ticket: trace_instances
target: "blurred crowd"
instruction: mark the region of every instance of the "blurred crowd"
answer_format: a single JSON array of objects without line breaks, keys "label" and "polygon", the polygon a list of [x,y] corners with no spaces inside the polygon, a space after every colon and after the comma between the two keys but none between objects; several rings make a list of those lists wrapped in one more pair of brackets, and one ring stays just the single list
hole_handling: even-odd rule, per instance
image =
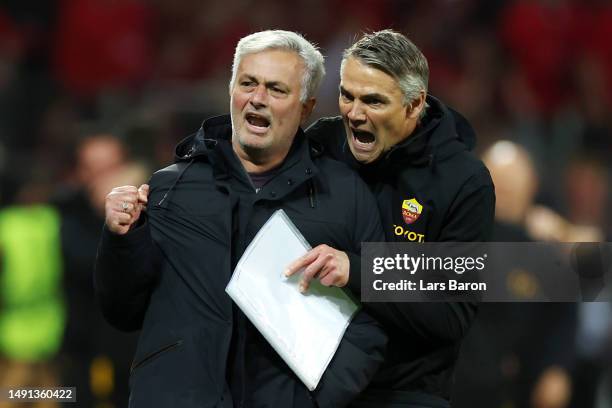
[{"label": "blurred crowd", "polygon": [[[227,112],[231,58],[238,38],[260,29],[281,28],[300,32],[320,46],[326,58],[327,73],[313,118],[337,114],[340,53],[363,31],[390,27],[407,34],[423,51],[430,63],[430,92],[465,115],[474,126],[479,138],[477,149],[491,171],[497,194],[495,241],[607,242],[612,235],[611,196],[612,158],[612,0],[292,0],[223,0],[52,0],[37,2],[2,0],[0,10],[0,385],[77,385],[78,407],[126,407],[130,361],[138,334],[119,333],[104,322],[93,298],[91,270],[102,223],[104,197],[113,186],[144,183],[153,170],[172,162],[174,143],[196,130],[203,118]],[[606,303],[558,304],[483,304],[477,321],[465,341],[456,376],[454,401],[456,408],[595,408],[612,407],[612,312]]]}]

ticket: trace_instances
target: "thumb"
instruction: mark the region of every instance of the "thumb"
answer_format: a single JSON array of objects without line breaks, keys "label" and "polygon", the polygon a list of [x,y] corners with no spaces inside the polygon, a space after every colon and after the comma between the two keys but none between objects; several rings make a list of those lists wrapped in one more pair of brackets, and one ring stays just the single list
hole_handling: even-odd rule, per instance
[{"label": "thumb", "polygon": [[147,184],[142,184],[138,189],[138,200],[143,203],[147,203],[148,201],[149,189],[149,185]]}]

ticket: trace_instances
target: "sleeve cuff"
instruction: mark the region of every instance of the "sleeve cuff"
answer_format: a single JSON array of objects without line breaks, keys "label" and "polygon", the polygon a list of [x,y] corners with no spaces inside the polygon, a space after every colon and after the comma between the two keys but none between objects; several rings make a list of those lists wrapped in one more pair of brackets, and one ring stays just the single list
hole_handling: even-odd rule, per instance
[{"label": "sleeve cuff", "polygon": [[349,273],[349,279],[347,285],[348,289],[360,299],[361,297],[361,257],[358,255],[351,252],[346,252],[349,259],[350,264]]},{"label": "sleeve cuff", "polygon": [[104,223],[102,234],[102,242],[110,248],[120,248],[132,246],[139,242],[142,242],[143,237],[150,236],[150,229],[146,214],[143,212],[140,219],[137,221],[136,225],[125,234],[122,235],[114,233],[108,229],[108,227]]}]

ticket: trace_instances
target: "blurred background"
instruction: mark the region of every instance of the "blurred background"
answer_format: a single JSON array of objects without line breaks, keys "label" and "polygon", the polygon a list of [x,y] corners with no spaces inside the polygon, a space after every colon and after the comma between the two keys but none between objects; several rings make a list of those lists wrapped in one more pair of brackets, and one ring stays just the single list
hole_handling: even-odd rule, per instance
[{"label": "blurred background", "polygon": [[[198,128],[203,118],[228,112],[228,87],[233,49],[239,37],[263,29],[278,28],[299,31],[322,48],[328,71],[313,118],[337,114],[337,94],[341,51],[364,31],[391,27],[409,36],[422,49],[430,64],[430,92],[463,113],[473,124],[479,137],[478,152],[491,170],[497,189],[496,241],[609,241],[612,231],[610,179],[612,175],[612,0],[433,0],[411,1],[389,0],[223,0],[51,0],[43,1],[1,0],[0,13],[0,386],[77,386],[78,407],[110,408],[127,406],[129,369],[137,335],[120,333],[104,323],[93,298],[91,268],[103,219],[103,199],[113,186],[146,182],[152,171],[173,161],[173,144]],[[612,316],[609,303],[556,304],[516,304],[484,304],[461,350],[453,399],[456,408],[612,408]],[[51,407],[55,404],[9,405],[5,407],[32,406]]]}]

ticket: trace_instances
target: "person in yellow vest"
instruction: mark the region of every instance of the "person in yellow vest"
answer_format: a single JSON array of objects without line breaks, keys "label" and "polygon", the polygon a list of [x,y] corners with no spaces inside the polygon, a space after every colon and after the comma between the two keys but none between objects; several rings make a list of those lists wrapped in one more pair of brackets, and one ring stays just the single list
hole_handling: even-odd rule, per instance
[{"label": "person in yellow vest", "polygon": [[[0,208],[0,388],[35,387],[59,386],[52,360],[60,347],[65,323],[65,313],[61,289],[62,267],[60,240],[60,220],[56,211],[47,205]],[[42,401],[38,403],[26,402],[27,406],[40,408],[55,407],[56,403]],[[14,403],[8,407],[19,407],[24,405]]]}]

